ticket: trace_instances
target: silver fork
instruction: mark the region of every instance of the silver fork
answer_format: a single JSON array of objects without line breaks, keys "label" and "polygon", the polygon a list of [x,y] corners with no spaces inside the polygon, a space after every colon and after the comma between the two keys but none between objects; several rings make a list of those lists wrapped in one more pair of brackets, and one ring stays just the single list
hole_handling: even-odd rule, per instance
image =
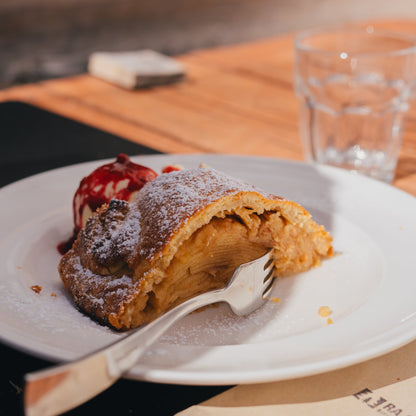
[{"label": "silver fork", "polygon": [[235,314],[240,315],[247,315],[260,307],[265,301],[273,285],[274,279],[273,272],[272,249],[265,255],[256,260],[243,264],[237,268],[228,285],[223,289],[208,292],[190,299],[172,309],[159,318],[130,332],[130,334],[114,343],[73,362],[55,366],[51,368],[27,374],[25,378],[24,406],[26,416],[50,416],[59,414],[69,410],[87,401],[109,387],[134,365],[147,349],[152,344],[173,324],[182,317],[199,308],[213,303],[222,302],[228,303]]}]

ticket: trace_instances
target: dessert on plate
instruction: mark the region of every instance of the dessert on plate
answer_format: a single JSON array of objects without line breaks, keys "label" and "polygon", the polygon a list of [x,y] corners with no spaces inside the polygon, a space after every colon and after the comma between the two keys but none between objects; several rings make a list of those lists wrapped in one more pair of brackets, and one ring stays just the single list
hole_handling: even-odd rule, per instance
[{"label": "dessert on plate", "polygon": [[104,164],[82,179],[78,188],[75,193],[73,200],[74,229],[72,237],[67,241],[62,242],[58,246],[58,250],[61,254],[65,254],[72,246],[79,232],[85,225],[87,220],[99,207],[113,199],[130,201],[137,192],[148,182],[152,180],[157,176],[156,172],[149,168],[132,162],[126,154],[119,154],[114,162]]},{"label": "dessert on plate", "polygon": [[129,201],[134,197],[135,193],[143,187],[148,182],[154,179],[158,175],[152,169],[132,162],[128,156],[124,154],[118,154],[116,161],[101,166],[95,170],[89,175],[82,180],[74,196],[73,202],[74,220],[76,230],[78,231],[85,226],[87,219],[100,207],[105,203],[109,203],[111,199],[116,199]]},{"label": "dessert on plate", "polygon": [[324,228],[313,221],[309,213],[296,203],[271,194],[210,168],[203,167],[176,171],[159,175],[139,190],[130,202],[113,199],[89,218],[70,251],[60,261],[59,272],[66,289],[80,309],[95,319],[119,330],[134,328],[157,317],[170,308],[195,295],[225,286],[239,265],[259,257],[272,247],[276,275],[284,276],[304,271],[320,264],[321,259],[332,255],[332,238]]}]

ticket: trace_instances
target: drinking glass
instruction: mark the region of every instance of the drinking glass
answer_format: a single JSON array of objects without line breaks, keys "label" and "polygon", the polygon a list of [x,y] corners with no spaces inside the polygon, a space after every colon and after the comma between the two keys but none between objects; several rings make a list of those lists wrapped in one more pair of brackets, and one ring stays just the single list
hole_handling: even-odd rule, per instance
[{"label": "drinking glass", "polygon": [[402,34],[377,31],[371,27],[364,28],[337,28],[322,30],[314,30],[300,34],[295,41],[295,91],[301,101],[300,118],[300,132],[305,154],[307,160],[348,169],[387,182],[392,181],[402,140],[403,122],[414,94],[416,77],[416,38]]}]

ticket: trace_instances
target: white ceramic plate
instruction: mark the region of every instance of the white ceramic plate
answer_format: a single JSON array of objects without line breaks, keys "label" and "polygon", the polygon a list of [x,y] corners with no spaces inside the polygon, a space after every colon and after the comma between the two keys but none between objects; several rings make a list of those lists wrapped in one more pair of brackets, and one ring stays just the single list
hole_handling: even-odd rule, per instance
[{"label": "white ceramic plate", "polygon": [[[415,259],[416,199],[390,186],[341,170],[273,159],[232,156],[202,155],[139,156],[133,159],[158,171],[166,164],[177,163],[190,167],[204,163],[300,203],[312,213],[316,221],[325,225],[334,237],[335,257],[324,262],[322,266],[306,273],[277,281],[273,296],[281,298],[279,303],[271,301],[247,318],[235,317],[225,305],[188,316],[171,329],[138,363],[127,376],[134,379],[187,384],[226,384],[259,382],[304,376],[339,368],[383,354],[416,339],[416,264]],[[71,234],[72,226],[71,200],[80,180],[103,162],[93,162],[67,167],[43,173],[0,189],[0,262],[2,269],[0,276],[0,339],[13,346],[37,356],[58,361],[71,360],[124,336],[99,325],[78,311],[64,292],[57,271],[60,256],[55,246]],[[317,313],[321,306],[330,306],[332,326]],[[33,285],[41,285],[42,291],[38,295],[29,288]]]}]

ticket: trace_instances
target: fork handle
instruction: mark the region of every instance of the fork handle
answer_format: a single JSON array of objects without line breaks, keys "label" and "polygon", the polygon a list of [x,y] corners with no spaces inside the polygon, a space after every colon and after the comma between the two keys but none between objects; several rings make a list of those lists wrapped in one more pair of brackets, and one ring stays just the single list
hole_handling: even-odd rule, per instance
[{"label": "fork handle", "polygon": [[27,374],[25,378],[26,383],[24,397],[25,415],[30,416],[51,416],[65,412],[85,402],[111,386],[115,382],[128,370],[132,367],[149,346],[153,344],[166,330],[182,317],[199,308],[215,302],[221,301],[221,290],[205,293],[190,299],[172,309],[157,319],[132,331],[129,335],[101,349],[75,361],[43,370]]}]

